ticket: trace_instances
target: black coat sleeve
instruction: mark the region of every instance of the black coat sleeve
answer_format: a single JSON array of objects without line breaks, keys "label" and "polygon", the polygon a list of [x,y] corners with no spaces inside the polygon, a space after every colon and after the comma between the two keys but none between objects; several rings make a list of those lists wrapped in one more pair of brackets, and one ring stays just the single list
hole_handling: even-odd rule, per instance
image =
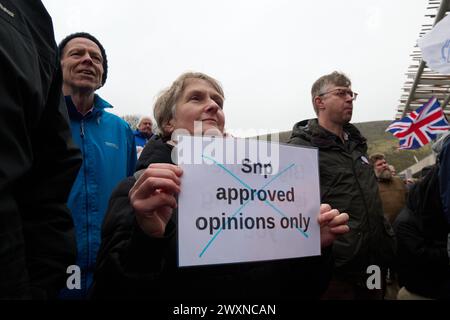
[{"label": "black coat sleeve", "polygon": [[76,252],[72,218],[66,204],[71,187],[81,163],[81,153],[72,142],[67,113],[62,97],[62,81],[51,20],[48,14],[40,1],[10,1],[6,0],[1,3],[12,14],[7,14],[5,10],[0,10],[0,105],[0,298],[12,299],[47,298],[56,297],[57,293],[65,283],[67,266],[75,262]]},{"label": "black coat sleeve", "polygon": [[128,193],[135,182],[135,178],[131,177],[122,181],[116,188],[112,194],[102,228],[102,240],[100,249],[98,254],[93,286],[90,293],[90,298],[94,299],[115,298],[129,298],[145,296],[149,296],[150,282],[156,283],[164,269],[164,261],[170,242],[175,236],[175,228],[173,223],[169,223],[166,230],[166,236],[162,238],[153,238],[146,235],[137,224],[134,213],[128,198]]},{"label": "black coat sleeve", "polygon": [[26,197],[19,205],[22,214],[24,235],[26,245],[27,267],[29,271],[33,298],[54,298],[65,283],[67,267],[75,263],[76,253],[76,246],[74,228],[72,217],[66,203],[72,186],[81,164],[81,153],[72,141],[66,106],[62,99],[61,88],[61,74],[59,70],[53,80],[45,110],[35,131],[32,140],[34,152],[34,159],[30,174],[23,191]]},{"label": "black coat sleeve", "polygon": [[446,266],[449,264],[449,260],[447,252],[447,245],[446,241],[440,241],[436,239],[431,240],[424,237],[424,233],[422,223],[418,217],[412,213],[410,209],[404,208],[401,215],[394,224],[394,226],[398,240],[398,258],[402,260],[402,264],[428,269],[430,265],[437,266]]},{"label": "black coat sleeve", "polygon": [[432,237],[426,236],[421,218],[415,214],[408,208],[404,208],[396,220],[394,226],[398,240],[397,270],[399,277],[400,286],[405,286],[408,290],[421,295],[433,298],[441,298],[448,299],[450,296],[450,268],[449,259],[447,253],[447,240],[446,234],[440,235],[439,230],[435,230]]}]

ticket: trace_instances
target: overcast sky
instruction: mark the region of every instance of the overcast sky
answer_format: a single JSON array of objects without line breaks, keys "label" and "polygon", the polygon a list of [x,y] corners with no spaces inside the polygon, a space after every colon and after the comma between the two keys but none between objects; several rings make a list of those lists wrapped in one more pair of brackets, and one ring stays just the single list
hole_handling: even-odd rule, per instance
[{"label": "overcast sky", "polygon": [[410,54],[417,40],[424,18],[427,0],[250,0],[129,0],[125,1],[109,0],[42,0],[53,19],[56,41],[73,32],[86,31],[97,37],[106,49],[109,63],[108,79],[104,87],[97,92],[114,106],[113,113],[118,114],[154,115],[152,107],[158,93],[182,73],[188,71],[201,71],[214,77],[222,83],[226,97],[225,107],[226,127],[237,135],[252,135],[249,130],[290,130],[296,121],[315,117],[310,100],[310,89],[313,82],[323,74],[336,70],[345,72],[353,82],[353,91],[360,93],[354,107],[352,123],[379,120],[393,120],[407,70],[411,61]]}]

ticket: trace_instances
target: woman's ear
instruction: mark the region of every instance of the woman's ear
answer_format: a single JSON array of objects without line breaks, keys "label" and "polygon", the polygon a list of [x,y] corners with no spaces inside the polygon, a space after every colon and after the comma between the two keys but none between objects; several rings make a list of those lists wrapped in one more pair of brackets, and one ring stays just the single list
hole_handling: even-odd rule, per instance
[{"label": "woman's ear", "polygon": [[164,125],[164,132],[168,135],[172,134],[173,130],[174,132],[175,126],[175,120],[172,118],[169,122]]}]

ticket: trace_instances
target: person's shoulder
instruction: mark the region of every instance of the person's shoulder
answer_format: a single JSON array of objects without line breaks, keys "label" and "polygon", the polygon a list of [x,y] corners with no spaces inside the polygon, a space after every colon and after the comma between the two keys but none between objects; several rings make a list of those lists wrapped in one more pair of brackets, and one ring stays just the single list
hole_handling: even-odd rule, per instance
[{"label": "person's shoulder", "polygon": [[174,147],[166,143],[158,136],[153,136],[148,142],[145,146],[139,158],[136,167],[136,171],[141,169],[146,168],[152,163],[173,163],[171,156],[171,153]]},{"label": "person's shoulder", "polygon": [[96,109],[102,113],[103,121],[107,121],[110,123],[114,123],[127,128],[132,132],[131,128],[127,122],[119,116],[107,110],[113,108],[113,105],[112,105],[107,101],[101,97],[97,94],[95,94],[94,97],[94,105]]},{"label": "person's shoulder", "polygon": [[438,155],[438,157],[443,153],[444,149],[448,149],[450,145],[450,132],[448,132],[440,137],[432,146],[432,151]]},{"label": "person's shoulder", "polygon": [[398,176],[393,176],[392,179],[393,182],[397,184],[400,184],[405,185],[406,188],[406,184],[404,180]]},{"label": "person's shoulder", "polygon": [[367,140],[361,132],[354,124],[349,123],[345,125],[344,125],[343,129],[349,135],[349,139],[358,143],[362,145],[366,145],[367,144]]},{"label": "person's shoulder", "polygon": [[312,120],[303,120],[301,121],[296,123],[293,128],[291,134],[291,135],[287,142],[289,144],[299,145],[310,146],[311,144],[310,137],[311,139],[311,134],[310,129],[312,122]]},{"label": "person's shoulder", "polygon": [[292,135],[287,142],[287,144],[293,145],[306,146],[311,146],[312,144],[310,140],[308,140],[301,136],[293,135]]},{"label": "person's shoulder", "polygon": [[121,128],[128,130],[130,134],[135,135],[135,133],[131,128],[130,126],[125,120],[118,116],[108,111],[104,110],[103,109],[104,115],[104,121],[106,121],[110,123],[113,123]]},{"label": "person's shoulder", "polygon": [[449,149],[450,151],[450,134],[448,134],[444,139],[442,149],[439,155],[440,158],[446,157],[448,161],[448,158],[450,158],[449,153],[450,155]]},{"label": "person's shoulder", "polygon": [[112,113],[106,110],[102,110],[104,111],[104,115],[108,120],[116,122],[122,124],[122,125],[127,124],[129,126],[127,122],[119,116]]},{"label": "person's shoulder", "polygon": [[[24,35],[27,40],[31,40],[35,43],[37,51],[42,54],[52,62],[57,63],[57,46],[55,40],[52,19],[44,5],[39,1],[19,1],[10,1],[5,4],[2,4],[1,6],[6,15],[16,21],[11,24],[18,29],[20,33]],[[31,34],[27,29],[32,30]],[[22,21],[26,21],[26,23],[22,23]]]}]

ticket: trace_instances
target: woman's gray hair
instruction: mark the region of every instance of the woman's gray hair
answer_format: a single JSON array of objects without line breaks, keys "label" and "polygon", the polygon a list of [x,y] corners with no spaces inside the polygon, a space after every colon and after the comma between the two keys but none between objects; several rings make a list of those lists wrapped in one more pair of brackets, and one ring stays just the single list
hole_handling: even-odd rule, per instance
[{"label": "woman's gray hair", "polygon": [[154,116],[157,126],[157,133],[164,138],[168,137],[171,133],[165,131],[165,127],[174,116],[176,109],[176,103],[181,96],[185,88],[185,83],[187,79],[201,79],[210,83],[215,90],[224,98],[225,98],[223,90],[219,82],[213,78],[205,74],[197,72],[187,72],[178,77],[172,84],[171,86],[160,93],[154,105]]}]

